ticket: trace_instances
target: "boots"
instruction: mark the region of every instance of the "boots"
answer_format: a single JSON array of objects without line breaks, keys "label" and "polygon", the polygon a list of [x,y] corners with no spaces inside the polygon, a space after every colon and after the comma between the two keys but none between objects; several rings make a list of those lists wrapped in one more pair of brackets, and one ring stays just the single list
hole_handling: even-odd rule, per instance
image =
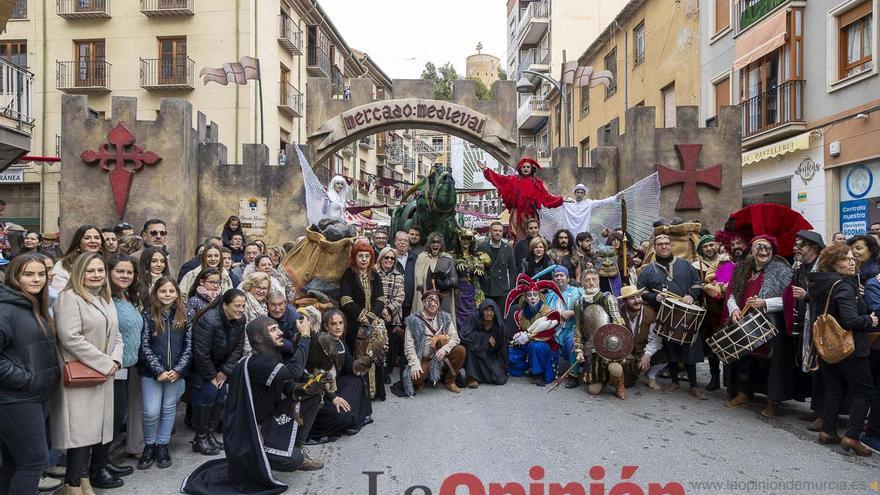
[{"label": "boots", "polygon": [[717,391],[720,387],[720,372],[714,369],[711,373],[711,377],[709,382],[705,388],[706,391]]},{"label": "boots", "polygon": [[84,493],[88,493],[86,488],[90,489],[94,487],[102,489],[111,489],[118,488],[124,485],[124,481],[120,478],[111,474],[105,467],[89,471],[90,472],[88,480],[81,483],[81,487]]},{"label": "boots", "polygon": [[211,432],[210,428],[212,413],[212,406],[199,406],[193,405],[193,423],[196,429],[196,433],[192,443],[193,452],[201,453],[202,455],[213,456],[218,454],[219,450],[211,443],[209,433]]},{"label": "boots", "polygon": [[846,436],[843,436],[841,440],[842,449],[845,454],[853,453],[858,456],[863,457],[872,457],[872,451],[864,445],[857,439]]},{"label": "boots", "polygon": [[726,402],[725,401],[725,406],[731,408],[739,407],[748,405],[750,399],[745,393],[741,392],[737,392],[736,396]]},{"label": "boots", "polygon": [[621,400],[625,400],[625,380],[623,376],[617,377],[612,377],[612,383],[615,387],[615,396]]},{"label": "boots", "polygon": [[225,408],[225,401],[216,403],[211,410],[211,416],[209,426],[208,438],[210,442],[218,451],[222,451],[224,448],[224,444],[215,437],[215,434],[218,430],[219,423]]},{"label": "boots", "polygon": [[145,470],[150,468],[155,462],[156,446],[155,444],[146,444],[144,448],[143,452],[138,462],[137,467],[140,470]]},{"label": "boots", "polygon": [[774,417],[779,416],[779,402],[774,400],[768,400],[766,406],[761,412],[761,415],[765,417]]}]

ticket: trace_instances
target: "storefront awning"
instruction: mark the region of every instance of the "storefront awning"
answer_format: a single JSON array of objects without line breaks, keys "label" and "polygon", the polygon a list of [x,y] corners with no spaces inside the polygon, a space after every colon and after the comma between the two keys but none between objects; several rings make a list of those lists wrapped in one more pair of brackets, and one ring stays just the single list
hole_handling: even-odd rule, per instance
[{"label": "storefront awning", "polygon": [[792,138],[778,142],[746,152],[742,154],[742,166],[744,166],[795,151],[808,149],[810,144],[810,136],[811,132],[806,132]]},{"label": "storefront awning", "polygon": [[742,36],[735,40],[736,59],[733,65],[733,70],[739,70],[784,45],[787,31],[786,14],[786,9],[782,9],[770,17],[762,21]]}]

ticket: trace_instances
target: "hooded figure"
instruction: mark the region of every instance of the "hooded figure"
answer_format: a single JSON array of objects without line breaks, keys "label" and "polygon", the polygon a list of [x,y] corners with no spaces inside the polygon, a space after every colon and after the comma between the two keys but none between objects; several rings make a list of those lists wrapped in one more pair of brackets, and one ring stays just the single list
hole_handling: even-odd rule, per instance
[{"label": "hooded figure", "polygon": [[486,383],[498,385],[506,384],[507,378],[507,367],[508,341],[505,337],[503,326],[503,316],[497,304],[492,299],[485,299],[469,322],[463,326],[459,334],[462,343],[467,349],[465,368],[467,376],[467,385],[471,388],[475,388],[480,383]]},{"label": "hooded figure", "polygon": [[349,195],[349,186],[347,180],[339,174],[333,177],[328,185],[327,190],[324,207],[322,209],[323,216],[341,219],[345,219],[346,205]]},{"label": "hooded figure", "polygon": [[[282,360],[283,333],[279,329],[269,330],[278,323],[262,315],[249,323],[246,330],[253,351],[237,364],[229,380],[229,390],[224,417],[224,448],[226,457],[205,462],[184,479],[181,488],[181,493],[213,495],[252,494],[264,495],[284,493],[289,487],[272,476],[272,469],[280,458],[287,469],[301,466],[304,458],[300,450],[294,446],[298,426],[293,417],[298,413],[297,400],[320,392],[322,383],[316,380],[301,384],[297,382],[294,369]],[[304,355],[308,353],[309,338],[301,338],[299,345]]]}]

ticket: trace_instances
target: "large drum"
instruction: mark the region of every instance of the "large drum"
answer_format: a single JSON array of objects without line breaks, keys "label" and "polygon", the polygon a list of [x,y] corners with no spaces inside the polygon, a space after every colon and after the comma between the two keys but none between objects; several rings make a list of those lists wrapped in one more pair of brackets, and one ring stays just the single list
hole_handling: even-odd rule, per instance
[{"label": "large drum", "polygon": [[768,342],[776,336],[778,331],[762,312],[754,311],[736,322],[731,322],[720,329],[707,339],[707,343],[711,349],[722,362],[729,364],[757,349]]},{"label": "large drum", "polygon": [[668,297],[662,301],[657,315],[658,329],[658,335],[674,343],[685,345],[693,345],[699,337],[699,330],[706,313],[706,309]]}]

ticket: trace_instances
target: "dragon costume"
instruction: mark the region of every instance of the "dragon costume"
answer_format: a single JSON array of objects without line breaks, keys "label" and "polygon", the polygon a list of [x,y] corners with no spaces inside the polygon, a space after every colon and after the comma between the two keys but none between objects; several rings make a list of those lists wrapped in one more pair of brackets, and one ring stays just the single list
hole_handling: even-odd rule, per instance
[{"label": "dragon costume", "polygon": [[456,198],[456,184],[450,167],[435,164],[427,177],[419,181],[408,190],[401,199],[401,205],[393,209],[391,213],[391,232],[406,231],[413,227],[417,227],[425,235],[431,232],[440,232],[444,239],[446,246],[452,246],[458,226],[455,216]]}]

